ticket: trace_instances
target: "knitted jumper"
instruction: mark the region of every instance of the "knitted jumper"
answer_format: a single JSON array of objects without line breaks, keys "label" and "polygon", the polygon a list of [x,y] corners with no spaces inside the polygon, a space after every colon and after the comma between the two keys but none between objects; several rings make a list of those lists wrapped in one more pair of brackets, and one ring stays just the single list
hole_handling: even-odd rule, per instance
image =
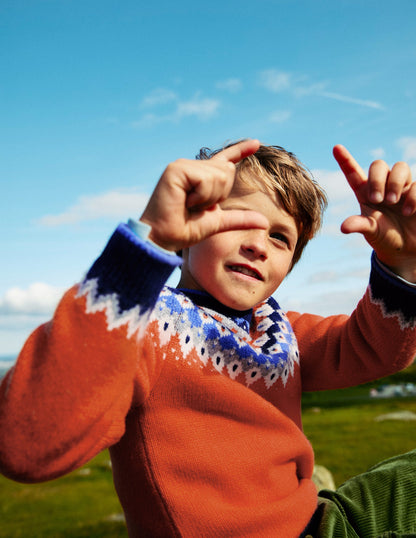
[{"label": "knitted jumper", "polygon": [[313,449],[301,430],[301,392],[349,386],[389,374],[407,366],[416,353],[416,289],[387,274],[373,261],[369,288],[352,316],[323,317],[283,312],[272,298],[250,311],[239,312],[226,308],[205,293],[167,288],[164,283],[181,259],[164,253],[138,238],[127,226],[120,225],[82,283],[65,293],[51,321],[38,328],[28,339],[13,369],[4,378],[0,392],[0,470],[7,476],[27,483],[51,479],[77,468],[105,448],[110,447],[115,486],[125,513],[130,536],[245,537],[299,537],[316,508],[317,493],[312,481]]}]

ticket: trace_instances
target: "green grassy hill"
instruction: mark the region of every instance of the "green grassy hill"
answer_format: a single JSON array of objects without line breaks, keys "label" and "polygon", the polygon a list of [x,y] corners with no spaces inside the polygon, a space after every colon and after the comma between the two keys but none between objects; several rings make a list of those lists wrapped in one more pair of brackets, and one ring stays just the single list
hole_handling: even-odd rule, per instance
[{"label": "green grassy hill", "polygon": [[388,385],[412,383],[416,385],[416,360],[411,366],[404,370],[393,375],[368,383],[355,387],[343,389],[318,392],[308,393],[303,394],[302,403],[303,411],[316,406],[327,408],[331,407],[355,405],[368,403],[370,399],[369,395],[372,388],[376,388],[384,385]]},{"label": "green grassy hill", "polygon": [[371,389],[386,385],[416,383],[416,361],[412,366],[391,376],[353,388],[303,394],[303,424],[305,433],[314,447],[316,462],[326,466],[333,473],[336,485],[339,485],[349,478],[365,471],[371,466],[394,455],[406,452],[416,448],[416,421],[407,421],[388,420],[380,422],[375,420],[378,416],[399,411],[410,411],[416,414],[416,397],[385,399],[370,399],[369,394]]}]

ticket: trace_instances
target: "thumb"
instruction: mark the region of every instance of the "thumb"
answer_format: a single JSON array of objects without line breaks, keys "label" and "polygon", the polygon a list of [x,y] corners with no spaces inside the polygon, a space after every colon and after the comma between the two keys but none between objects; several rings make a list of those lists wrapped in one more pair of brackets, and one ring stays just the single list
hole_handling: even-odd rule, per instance
[{"label": "thumb", "polygon": [[376,221],[372,218],[363,216],[355,215],[349,217],[345,219],[341,226],[341,231],[345,234],[356,233],[360,233],[364,235],[367,239],[371,236],[376,234],[377,228]]}]

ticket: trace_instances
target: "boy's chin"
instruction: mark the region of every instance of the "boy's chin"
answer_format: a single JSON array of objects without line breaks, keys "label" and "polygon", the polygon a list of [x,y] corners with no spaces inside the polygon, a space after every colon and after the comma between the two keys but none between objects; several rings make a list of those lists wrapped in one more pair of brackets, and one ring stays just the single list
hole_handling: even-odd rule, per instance
[{"label": "boy's chin", "polygon": [[241,297],[237,298],[225,298],[215,297],[220,303],[229,308],[234,310],[243,312],[249,310],[253,308],[265,299],[255,300],[241,300]]}]

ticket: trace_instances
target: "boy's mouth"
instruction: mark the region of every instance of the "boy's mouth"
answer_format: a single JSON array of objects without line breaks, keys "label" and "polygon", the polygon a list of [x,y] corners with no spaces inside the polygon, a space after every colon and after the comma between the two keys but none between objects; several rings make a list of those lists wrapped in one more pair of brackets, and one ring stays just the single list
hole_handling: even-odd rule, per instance
[{"label": "boy's mouth", "polygon": [[228,265],[228,269],[234,272],[237,272],[262,281],[263,279],[262,275],[256,270],[253,268],[247,266],[241,265]]}]

